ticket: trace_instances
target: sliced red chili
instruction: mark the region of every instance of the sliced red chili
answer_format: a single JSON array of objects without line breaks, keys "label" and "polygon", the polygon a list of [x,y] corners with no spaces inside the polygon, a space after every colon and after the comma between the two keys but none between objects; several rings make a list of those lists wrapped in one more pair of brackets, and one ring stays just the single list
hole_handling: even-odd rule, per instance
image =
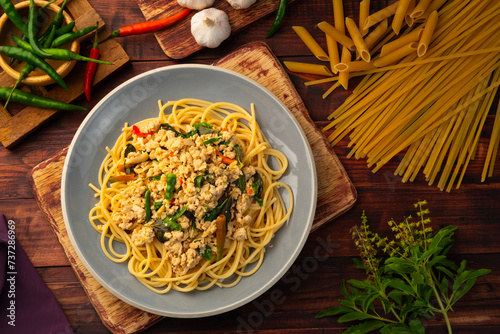
[{"label": "sliced red chili", "polygon": [[226,164],[230,164],[238,160],[235,159],[232,159],[227,157],[223,155],[220,151],[216,150],[216,154],[222,158],[222,162]]},{"label": "sliced red chili", "polygon": [[132,130],[132,134],[136,135],[138,137],[148,137],[146,136],[150,135],[154,134],[154,132],[142,133],[139,128],[135,125],[133,125]]}]

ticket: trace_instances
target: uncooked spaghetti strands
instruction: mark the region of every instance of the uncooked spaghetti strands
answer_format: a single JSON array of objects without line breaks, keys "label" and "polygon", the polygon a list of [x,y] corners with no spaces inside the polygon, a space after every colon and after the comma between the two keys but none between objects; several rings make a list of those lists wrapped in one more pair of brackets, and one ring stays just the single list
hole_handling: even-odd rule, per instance
[{"label": "uncooked spaghetti strands", "polygon": [[[432,1],[426,9],[438,10],[438,19],[425,55],[419,58],[416,52],[407,55],[397,62],[378,69],[370,70],[342,105],[329,116],[331,122],[323,131],[334,129],[328,138],[333,146],[349,134],[349,156],[366,159],[368,165],[376,172],[397,155],[403,154],[401,161],[395,172],[405,182],[414,180],[419,172],[423,172],[429,184],[436,184],[442,190],[450,191],[454,187],[459,187],[470,160],[474,159],[482,130],[500,83],[500,39],[498,35],[500,28],[500,0],[473,0],[469,1],[449,0],[440,8],[435,8]],[[492,175],[500,136],[500,107],[498,107],[481,180]],[[427,19],[429,12],[418,16],[419,20]]]}]

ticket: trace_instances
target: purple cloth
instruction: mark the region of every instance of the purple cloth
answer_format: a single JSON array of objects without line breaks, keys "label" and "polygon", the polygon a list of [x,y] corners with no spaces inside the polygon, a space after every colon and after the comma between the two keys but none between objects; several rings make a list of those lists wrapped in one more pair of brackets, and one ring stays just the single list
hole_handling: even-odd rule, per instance
[{"label": "purple cloth", "polygon": [[15,237],[17,232],[13,221],[7,222],[4,216],[0,214],[0,333],[40,333],[49,334],[74,333],[63,311],[54,296],[39,275]]}]

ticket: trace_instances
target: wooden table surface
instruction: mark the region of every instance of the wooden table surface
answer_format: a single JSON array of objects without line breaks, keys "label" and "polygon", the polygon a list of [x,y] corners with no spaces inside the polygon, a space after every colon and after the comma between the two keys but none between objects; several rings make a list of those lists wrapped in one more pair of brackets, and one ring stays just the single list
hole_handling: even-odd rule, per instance
[{"label": "wooden table surface", "polygon": [[[350,239],[349,229],[359,222],[363,209],[368,216],[370,224],[376,230],[384,230],[386,221],[392,218],[397,220],[412,213],[412,203],[426,198],[434,226],[456,225],[455,243],[450,256],[457,261],[465,258],[471,268],[491,268],[493,273],[479,279],[474,287],[456,306],[450,318],[455,333],[500,333],[500,234],[498,209],[500,202],[500,159],[497,159],[495,175],[484,183],[480,182],[482,160],[474,161],[470,164],[461,188],[450,193],[442,192],[436,187],[427,185],[421,174],[414,183],[404,183],[392,174],[398,162],[396,158],[374,175],[366,166],[365,161],[345,158],[348,152],[347,141],[342,141],[335,150],[358,192],[358,201],[349,211],[311,234],[301,254],[287,274],[267,292],[256,300],[226,314],[198,319],[177,319],[167,318],[147,329],[144,333],[232,333],[236,332],[261,333],[340,333],[347,326],[337,323],[336,318],[315,319],[314,315],[320,310],[335,305],[341,296],[340,285],[343,279],[363,278],[363,273],[355,269],[351,258],[358,255]],[[45,217],[39,209],[28,186],[26,175],[35,166],[68,145],[87,112],[66,112],[60,114],[10,150],[0,147],[0,213],[16,222],[16,236],[41,276],[56,296],[76,333],[104,333],[108,332],[86,296]],[[292,29],[291,25],[302,25],[320,36],[314,26],[320,21],[333,19],[331,1],[311,0],[298,0],[290,5],[279,32],[269,40],[264,37],[274,19],[274,14],[265,17],[226,41],[217,49],[200,51],[182,60],[168,60],[153,35],[117,38],[132,60],[131,64],[98,87],[91,102],[81,99],[76,102],[90,109],[112,89],[129,78],[154,68],[181,63],[200,63],[209,64],[251,41],[265,41],[280,60],[315,61],[306,47],[300,43]],[[351,93],[340,89],[324,101],[321,96],[329,86],[304,86],[305,78],[289,74],[305,104],[311,117],[320,128],[327,124],[327,116]],[[109,0],[105,1],[89,0],[111,30],[130,23],[142,21],[143,16],[135,1]],[[443,320],[440,316],[423,322],[429,333],[446,333]],[[356,12],[357,1],[344,0],[346,16]],[[489,115],[485,127],[485,133],[491,132],[494,117]],[[394,1],[371,1],[380,7]],[[487,135],[479,142],[483,150],[487,145]],[[273,292],[279,292],[283,297],[275,301]]]}]

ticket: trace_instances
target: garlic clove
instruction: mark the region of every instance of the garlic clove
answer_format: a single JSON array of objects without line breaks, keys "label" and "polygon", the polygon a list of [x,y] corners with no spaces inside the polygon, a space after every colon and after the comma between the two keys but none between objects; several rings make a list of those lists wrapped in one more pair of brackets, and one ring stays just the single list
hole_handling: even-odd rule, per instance
[{"label": "garlic clove", "polygon": [[235,9],[244,9],[248,8],[256,2],[256,0],[227,0],[228,3]]},{"label": "garlic clove", "polygon": [[224,11],[214,8],[207,8],[195,14],[191,20],[191,32],[197,43],[201,46],[212,48],[216,48],[226,39],[230,36],[231,32],[228,16]]},{"label": "garlic clove", "polygon": [[178,4],[183,7],[189,8],[195,10],[201,10],[212,6],[215,0],[178,0]]}]

